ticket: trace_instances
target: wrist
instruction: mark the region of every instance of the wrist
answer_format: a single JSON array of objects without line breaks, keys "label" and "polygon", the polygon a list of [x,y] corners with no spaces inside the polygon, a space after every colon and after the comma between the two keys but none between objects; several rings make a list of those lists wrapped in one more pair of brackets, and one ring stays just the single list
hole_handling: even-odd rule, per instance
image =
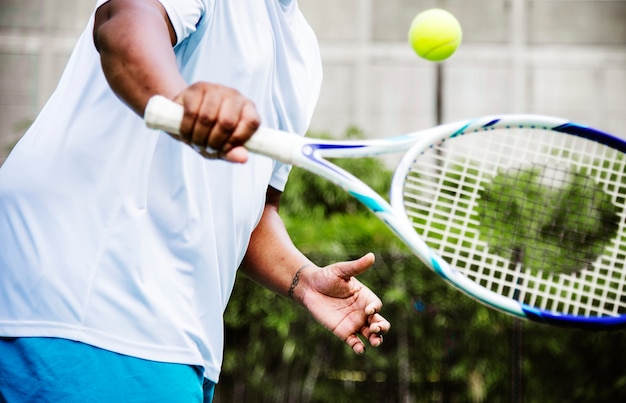
[{"label": "wrist", "polygon": [[289,289],[287,293],[288,297],[302,303],[303,297],[305,292],[305,288],[302,283],[302,273],[308,268],[314,265],[311,263],[306,263],[299,267],[295,273],[292,279]]}]

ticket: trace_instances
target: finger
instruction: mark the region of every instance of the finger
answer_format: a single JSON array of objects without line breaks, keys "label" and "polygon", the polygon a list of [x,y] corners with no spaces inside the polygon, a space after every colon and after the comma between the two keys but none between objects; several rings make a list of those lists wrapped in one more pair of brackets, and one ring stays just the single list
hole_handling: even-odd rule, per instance
[{"label": "finger", "polygon": [[381,334],[381,335],[386,333],[390,330],[391,326],[390,322],[383,317],[379,314],[375,314],[371,316],[369,328],[370,332],[374,334]]},{"label": "finger", "polygon": [[180,125],[180,133],[179,138],[183,140],[185,143],[190,144],[192,140],[192,136],[196,120],[197,112],[200,108],[202,102],[202,98],[201,94],[192,91],[184,92],[184,95],[176,97],[174,101],[183,105],[184,109],[183,118]]},{"label": "finger", "polygon": [[216,121],[209,136],[207,144],[210,147],[217,150],[223,150],[224,146],[229,142],[232,135],[238,127],[242,114],[242,112],[245,102],[244,98],[240,97],[234,97],[230,96],[225,98],[222,102],[220,106]]},{"label": "finger", "polygon": [[369,338],[368,339],[369,342],[372,347],[379,347],[383,342],[383,335],[381,334],[371,334]]},{"label": "finger", "polygon": [[196,119],[194,123],[191,141],[192,143],[204,148],[210,147],[209,140],[212,131],[217,119],[220,109],[221,98],[219,94],[211,93],[205,93],[199,108]]},{"label": "finger", "polygon": [[368,319],[368,324],[363,326],[360,333],[365,337],[368,338],[372,335],[382,335],[388,332],[391,326],[391,324],[383,317],[379,314],[373,314]]},{"label": "finger", "polygon": [[374,253],[369,253],[364,256],[356,260],[347,262],[343,262],[336,265],[336,267],[341,271],[341,276],[345,279],[359,275],[366,271],[374,264],[375,258]]},{"label": "finger", "polygon": [[377,347],[381,345],[383,341],[383,334],[381,333],[374,333],[364,329],[361,333],[361,334],[368,342],[372,347]]},{"label": "finger", "polygon": [[374,300],[369,303],[366,307],[364,312],[368,315],[372,315],[380,311],[382,307],[382,301],[378,298],[374,298]]},{"label": "finger", "polygon": [[368,327],[364,327],[361,331],[362,336],[367,339],[371,346],[376,347],[380,346],[383,342],[383,335],[389,330],[388,326],[381,325],[375,324],[377,325],[372,325]]},{"label": "finger", "polygon": [[346,339],[346,343],[351,347],[354,352],[355,353],[360,355],[364,353],[365,351],[365,346],[361,340],[360,341],[359,337],[353,334],[354,335],[351,335]]},{"label": "finger", "polygon": [[245,100],[241,109],[239,120],[237,126],[222,149],[226,152],[230,151],[231,148],[244,145],[254,134],[260,126],[260,117],[253,102],[251,101]]}]

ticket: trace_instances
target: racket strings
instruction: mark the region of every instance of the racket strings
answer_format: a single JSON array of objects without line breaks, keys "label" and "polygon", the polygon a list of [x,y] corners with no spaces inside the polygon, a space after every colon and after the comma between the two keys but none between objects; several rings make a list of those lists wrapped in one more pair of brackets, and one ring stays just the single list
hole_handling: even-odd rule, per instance
[{"label": "racket strings", "polygon": [[540,309],[581,316],[614,316],[626,313],[626,236],[626,163],[622,154],[606,146],[585,139],[547,130],[513,129],[497,129],[475,135],[466,134],[434,146],[417,157],[405,179],[404,190],[405,210],[417,232],[454,267],[484,288]]}]

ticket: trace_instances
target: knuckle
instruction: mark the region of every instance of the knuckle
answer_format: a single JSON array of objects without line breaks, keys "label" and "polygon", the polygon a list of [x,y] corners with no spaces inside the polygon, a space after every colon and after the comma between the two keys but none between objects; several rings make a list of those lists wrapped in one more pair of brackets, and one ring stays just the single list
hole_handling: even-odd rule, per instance
[{"label": "knuckle", "polygon": [[215,123],[215,118],[211,112],[205,108],[204,108],[198,113],[197,120],[197,124],[204,127],[210,127],[214,125]]},{"label": "knuckle", "polygon": [[260,116],[256,115],[257,116],[247,117],[242,122],[244,125],[249,131],[254,132],[258,130],[261,124]]},{"label": "knuckle", "polygon": [[222,131],[226,132],[230,135],[237,128],[238,124],[238,123],[237,119],[232,116],[222,116],[219,120],[219,125]]}]

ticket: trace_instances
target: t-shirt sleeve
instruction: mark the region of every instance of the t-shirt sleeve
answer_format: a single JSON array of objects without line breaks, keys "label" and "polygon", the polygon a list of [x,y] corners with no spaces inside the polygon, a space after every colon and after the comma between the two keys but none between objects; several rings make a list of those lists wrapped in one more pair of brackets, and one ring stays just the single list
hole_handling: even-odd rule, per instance
[{"label": "t-shirt sleeve", "polygon": [[269,185],[279,191],[283,192],[285,188],[289,174],[293,166],[278,162],[275,162],[274,169],[270,181]]},{"label": "t-shirt sleeve", "polygon": [[[205,13],[208,6],[212,5],[214,0],[158,0],[164,8],[167,13],[174,30],[177,36],[177,44],[181,42],[191,34],[196,31],[197,24]],[[97,0],[96,9],[105,3],[110,0]]]},{"label": "t-shirt sleeve", "polygon": [[204,1],[200,0],[158,0],[162,5],[166,11],[177,37],[177,45],[196,31],[197,24],[206,11],[206,5]]}]

